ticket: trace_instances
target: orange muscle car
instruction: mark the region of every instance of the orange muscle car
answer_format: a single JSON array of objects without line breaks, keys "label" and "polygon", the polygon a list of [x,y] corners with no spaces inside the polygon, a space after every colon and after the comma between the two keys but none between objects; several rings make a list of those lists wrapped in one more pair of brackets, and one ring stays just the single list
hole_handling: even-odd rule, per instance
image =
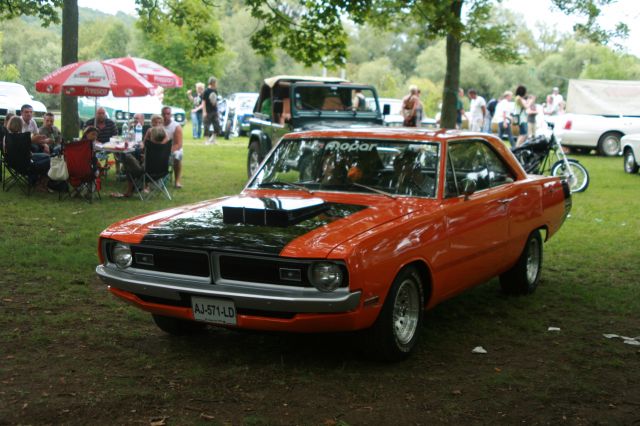
[{"label": "orange muscle car", "polygon": [[185,334],[211,324],[225,327],[300,332],[359,331],[369,351],[377,357],[392,360],[405,358],[415,347],[425,310],[468,288],[500,275],[501,288],[509,294],[528,294],[535,290],[541,275],[543,242],[557,232],[571,209],[571,196],[567,183],[556,177],[527,175],[507,148],[495,136],[457,131],[430,131],[418,129],[365,128],[361,129],[312,131],[287,134],[275,147],[240,194],[158,212],[118,222],[101,233],[99,247],[101,263],[96,272],[115,295],[152,314],[157,326],[170,334]]}]

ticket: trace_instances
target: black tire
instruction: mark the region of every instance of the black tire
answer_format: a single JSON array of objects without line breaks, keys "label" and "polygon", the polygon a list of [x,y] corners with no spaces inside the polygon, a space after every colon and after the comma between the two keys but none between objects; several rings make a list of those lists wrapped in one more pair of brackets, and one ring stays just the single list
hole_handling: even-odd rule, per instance
[{"label": "black tire", "polygon": [[260,148],[260,144],[258,140],[253,140],[249,145],[248,155],[247,160],[247,169],[248,177],[251,178],[258,168],[263,159],[263,157]]},{"label": "black tire", "polygon": [[543,252],[542,238],[539,230],[535,230],[530,234],[524,247],[523,251],[515,265],[509,270],[500,276],[500,283],[502,291],[506,294],[513,295],[525,295],[533,293],[537,287],[539,282],[542,268]]},{"label": "black tire", "polygon": [[632,149],[626,148],[624,154],[624,171],[627,173],[633,174],[637,173],[640,168],[637,162]]},{"label": "black tire", "polygon": [[618,132],[605,132],[600,138],[598,142],[598,152],[602,155],[610,157],[618,155],[620,151],[621,147],[621,139],[623,135]]},{"label": "black tire", "polygon": [[206,326],[205,324],[187,320],[154,314],[151,314],[155,323],[162,331],[175,336],[181,336],[195,334],[202,331]]},{"label": "black tire", "polygon": [[[577,161],[572,159],[567,159],[571,173],[567,169],[565,163],[561,160],[554,163],[551,169],[551,175],[560,177],[564,176],[568,177],[569,188],[572,193],[585,191],[588,187],[590,182],[590,177],[588,172],[584,166]],[[572,173],[574,177],[571,177]]]},{"label": "black tire", "polygon": [[369,357],[385,361],[399,361],[409,356],[416,346],[420,333],[423,320],[424,296],[422,281],[418,272],[415,268],[409,267],[402,270],[395,278],[387,296],[385,302],[375,323],[370,329],[364,331],[365,345]]}]

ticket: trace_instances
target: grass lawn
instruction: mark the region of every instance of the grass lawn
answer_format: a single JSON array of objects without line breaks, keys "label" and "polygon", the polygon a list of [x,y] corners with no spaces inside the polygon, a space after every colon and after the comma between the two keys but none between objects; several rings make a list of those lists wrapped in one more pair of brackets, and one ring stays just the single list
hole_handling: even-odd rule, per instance
[{"label": "grass lawn", "polygon": [[[304,424],[317,425],[471,423],[590,423],[629,424],[640,421],[640,348],[602,337],[603,332],[640,337],[640,250],[640,175],[624,174],[621,159],[574,155],[589,169],[592,181],[586,192],[574,196],[571,217],[545,248],[542,282],[534,296],[513,298],[501,296],[495,280],[448,301],[428,312],[417,353],[406,362],[389,365],[373,363],[362,358],[350,335],[295,335],[230,331],[212,328],[202,337],[171,338],[155,328],[148,315],[113,298],[95,276],[97,235],[112,222],[142,213],[239,192],[245,183],[247,138],[236,138],[211,147],[189,139],[185,140],[184,189],[173,191],[174,200],[111,199],[109,193],[125,187],[111,176],[103,183],[102,200],[89,204],[76,199],[59,202],[56,194],[36,193],[28,197],[16,189],[0,193],[0,413],[0,424],[134,424]],[[471,355],[472,348],[481,345],[489,352],[485,355]],[[549,326],[560,327],[559,333],[546,331]]]}]

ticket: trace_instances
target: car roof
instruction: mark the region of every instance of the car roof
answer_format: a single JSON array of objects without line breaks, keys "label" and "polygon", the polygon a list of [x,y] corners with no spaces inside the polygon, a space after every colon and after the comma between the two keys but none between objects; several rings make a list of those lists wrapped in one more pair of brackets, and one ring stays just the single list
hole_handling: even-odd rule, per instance
[{"label": "car roof", "polygon": [[274,87],[279,81],[289,81],[294,82],[299,81],[320,82],[335,83],[348,82],[348,80],[336,77],[326,77],[304,76],[297,76],[280,75],[264,79],[264,83],[270,87]]},{"label": "car roof", "polygon": [[357,127],[359,128],[339,129],[313,130],[288,133],[285,138],[307,138],[311,137],[316,138],[342,138],[346,137],[361,138],[371,138],[419,140],[423,140],[427,141],[432,140],[452,139],[456,138],[477,136],[485,139],[489,135],[482,133],[456,130],[415,128],[389,127]]},{"label": "car roof", "polygon": [[7,86],[19,86],[24,87],[24,86],[18,83],[12,82],[10,82],[0,81],[0,85]]}]

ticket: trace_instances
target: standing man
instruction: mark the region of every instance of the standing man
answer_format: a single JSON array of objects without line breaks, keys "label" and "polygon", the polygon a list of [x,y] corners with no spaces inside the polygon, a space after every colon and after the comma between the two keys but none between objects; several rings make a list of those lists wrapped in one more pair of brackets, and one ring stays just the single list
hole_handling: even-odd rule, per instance
[{"label": "standing man", "polygon": [[22,132],[30,132],[32,145],[31,151],[34,153],[42,153],[49,154],[49,148],[45,141],[46,137],[40,134],[36,122],[32,119],[33,115],[33,107],[28,104],[24,104],[21,108],[20,117],[22,124]]},{"label": "standing man", "polygon": [[162,108],[163,126],[169,140],[172,140],[172,152],[173,166],[175,181],[175,189],[182,189],[181,179],[181,175],[183,152],[183,136],[182,127],[177,122],[173,121],[171,107],[166,106]]},{"label": "standing man", "polygon": [[[208,81],[208,88],[204,91],[203,96],[202,104],[204,111],[204,123],[205,137],[209,136],[206,144],[216,144],[216,135],[221,133],[220,123],[219,123],[217,99],[218,95],[217,88],[217,80],[215,77],[211,76]],[[213,124],[214,131],[211,133],[210,128]]]},{"label": "standing man", "polygon": [[480,132],[483,130],[483,126],[487,112],[485,99],[481,96],[478,95],[476,89],[469,89],[468,94],[470,101],[470,113],[471,117],[470,126],[470,130],[476,132]]},{"label": "standing man", "polygon": [[405,127],[416,127],[416,123],[417,117],[416,118],[417,109],[419,101],[417,96],[418,92],[418,87],[415,85],[411,85],[409,88],[409,93],[404,97],[402,101],[403,125]]},{"label": "standing man", "polygon": [[499,102],[497,103],[494,116],[493,121],[498,123],[498,130],[499,138],[502,139],[506,135],[512,149],[515,147],[511,123],[513,108],[512,98],[513,94],[511,91],[505,91]]},{"label": "standing man", "polygon": [[101,143],[105,143],[109,142],[110,138],[118,135],[118,131],[115,122],[108,118],[105,110],[102,106],[96,109],[96,116],[86,121],[83,128],[86,128],[90,126],[98,128],[98,134],[97,141]]},{"label": "standing man", "polygon": [[562,105],[564,101],[563,97],[559,92],[559,88],[557,87],[553,87],[551,97],[552,106],[551,107],[551,114],[553,115],[557,115],[563,109]]},{"label": "standing man", "polygon": [[45,136],[44,144],[47,144],[50,153],[56,155],[60,153],[62,147],[61,146],[62,139],[60,130],[54,125],[54,118],[55,118],[53,113],[47,112],[44,117],[44,121],[43,126],[39,128],[39,134]]}]

